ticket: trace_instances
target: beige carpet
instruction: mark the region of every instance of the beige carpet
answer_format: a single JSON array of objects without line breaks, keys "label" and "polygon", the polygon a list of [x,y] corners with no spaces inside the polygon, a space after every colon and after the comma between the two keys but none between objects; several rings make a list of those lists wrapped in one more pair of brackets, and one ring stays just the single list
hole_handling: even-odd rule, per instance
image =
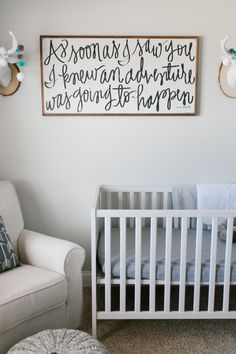
[{"label": "beige carpet", "polygon": [[[160,354],[171,353],[208,353],[217,354],[223,353],[227,354],[236,353],[236,320],[140,320],[136,321],[132,320],[123,321],[119,320],[111,321],[100,321],[98,323],[98,338],[108,349],[112,353],[143,354],[162,353]],[[84,288],[84,324],[82,329],[87,332],[91,333],[91,288]]]}]

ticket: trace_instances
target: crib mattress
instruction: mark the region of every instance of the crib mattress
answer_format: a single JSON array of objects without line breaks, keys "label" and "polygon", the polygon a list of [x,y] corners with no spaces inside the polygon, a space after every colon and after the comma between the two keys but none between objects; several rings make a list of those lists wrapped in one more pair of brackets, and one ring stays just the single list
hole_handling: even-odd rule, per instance
[{"label": "crib mattress", "polygon": [[[181,233],[180,229],[172,229],[171,272],[171,281],[179,281],[180,275],[180,247]],[[165,280],[165,228],[157,228],[156,269],[156,280]],[[194,282],[195,264],[196,230],[188,230],[187,239],[186,277],[186,282]],[[126,257],[126,278],[135,279],[135,228],[127,228]],[[119,228],[112,228],[111,233],[111,275],[115,277],[120,277],[120,233]],[[203,231],[202,247],[201,270],[201,282],[209,282],[210,257],[210,248],[211,232],[206,230]],[[141,265],[141,275],[142,279],[149,279],[149,265],[150,243],[150,227],[142,228],[142,242]],[[224,282],[224,276],[225,248],[226,243],[218,238],[217,245],[216,282]],[[101,231],[98,242],[98,260],[103,272],[105,271],[104,232]],[[231,282],[236,282],[236,242],[232,246],[231,271]]]}]

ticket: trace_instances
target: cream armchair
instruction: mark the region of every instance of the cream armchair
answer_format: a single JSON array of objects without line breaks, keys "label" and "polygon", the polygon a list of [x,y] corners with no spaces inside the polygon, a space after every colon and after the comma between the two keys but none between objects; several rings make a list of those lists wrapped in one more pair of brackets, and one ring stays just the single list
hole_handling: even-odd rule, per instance
[{"label": "cream armchair", "polygon": [[5,353],[10,347],[23,338],[44,329],[65,327],[70,328],[79,328],[82,323],[83,295],[82,278],[82,268],[85,257],[85,253],[84,249],[74,243],[48,236],[24,229],[24,224],[20,206],[17,195],[13,186],[10,182],[4,181],[0,181],[0,212],[8,233],[18,254],[19,258],[23,265],[12,270],[0,273],[0,354]]}]

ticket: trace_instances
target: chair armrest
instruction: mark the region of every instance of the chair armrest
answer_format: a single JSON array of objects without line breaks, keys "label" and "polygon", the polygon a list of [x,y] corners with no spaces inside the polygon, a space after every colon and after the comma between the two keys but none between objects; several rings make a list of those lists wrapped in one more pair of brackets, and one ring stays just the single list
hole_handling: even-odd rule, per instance
[{"label": "chair armrest", "polygon": [[24,229],[21,234],[18,240],[18,246],[19,258],[23,263],[38,267],[45,268],[52,271],[58,272],[66,276],[68,295],[66,303],[67,313],[67,328],[80,328],[82,323],[83,307],[83,292],[82,269],[85,258],[85,250],[75,243],[49,236]]},{"label": "chair armrest", "polygon": [[85,257],[85,252],[83,248],[76,244],[72,242],[41,234],[36,232],[24,229],[21,234],[18,240],[18,247],[19,257],[21,262],[50,270],[61,273],[65,275],[69,269],[70,258],[73,256],[76,256],[76,266],[77,270],[81,269],[84,263]]}]

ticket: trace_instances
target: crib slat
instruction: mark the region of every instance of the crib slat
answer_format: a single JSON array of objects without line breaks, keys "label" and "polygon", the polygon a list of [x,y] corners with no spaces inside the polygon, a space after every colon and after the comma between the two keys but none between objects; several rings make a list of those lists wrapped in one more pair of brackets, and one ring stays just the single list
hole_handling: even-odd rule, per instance
[{"label": "crib slat", "polygon": [[100,193],[100,207],[101,209],[105,209],[107,206],[107,196],[106,192],[102,191]]},{"label": "crib slat", "polygon": [[168,208],[169,193],[168,192],[164,192],[164,196],[163,207],[164,209],[168,209]]},{"label": "crib slat", "polygon": [[174,219],[174,228],[177,229],[179,228],[179,219],[180,218],[176,217]]},{"label": "crib slat", "polygon": [[202,244],[202,218],[197,218],[196,238],[196,242],[195,259],[195,270],[194,289],[194,303],[193,308],[194,312],[198,312],[199,311],[200,303],[200,292],[201,272],[201,264]]},{"label": "crib slat", "polygon": [[[129,195],[129,209],[134,209],[134,192],[130,192]],[[134,226],[134,219],[132,218],[129,219],[129,224],[130,228],[133,228]]]},{"label": "crib slat", "polygon": [[181,220],[181,242],[180,261],[180,279],[179,298],[179,312],[184,312],[185,308],[185,289],[186,283],[185,285],[186,279],[186,262],[187,242],[187,219],[188,218],[184,217]]},{"label": "crib slat", "polygon": [[118,208],[121,209],[123,208],[123,192],[118,192]]},{"label": "crib slat", "polygon": [[165,272],[164,301],[164,312],[169,312],[170,310],[170,293],[171,273],[171,255],[172,235],[172,219],[171,217],[167,217],[166,230],[166,237],[165,256]]},{"label": "crib slat", "polygon": [[120,221],[120,311],[125,313],[126,309],[126,218],[121,216]]},{"label": "crib slat", "polygon": [[157,233],[157,219],[153,217],[151,219],[150,240],[150,271],[149,269],[150,274],[149,278],[150,278],[149,299],[149,311],[151,312],[155,312],[155,302],[156,282],[156,253]]},{"label": "crib slat", "polygon": [[146,193],[145,192],[141,192],[141,208],[142,210],[145,209],[146,205]]},{"label": "crib slat", "polygon": [[[163,208],[164,210],[168,209],[168,196],[169,196],[168,192],[164,192],[163,195]],[[166,225],[166,220],[164,217],[163,222],[163,226],[165,229]]]},{"label": "crib slat", "polygon": [[232,244],[233,234],[233,218],[228,218],[227,223],[226,245],[225,257],[224,278],[223,302],[223,312],[228,312],[229,310],[229,305],[230,285],[231,265]]},{"label": "crib slat", "polygon": [[152,192],[152,209],[154,209],[152,210],[157,209],[157,193],[156,192]]},{"label": "crib slat", "polygon": [[213,217],[212,220],[212,224],[211,241],[211,245],[210,264],[209,285],[208,307],[208,312],[213,312],[214,310],[215,287],[216,269],[216,262],[217,242],[217,227],[218,229],[217,217]]},{"label": "crib slat", "polygon": [[136,217],[135,221],[135,312],[140,312],[141,294],[141,219],[140,217]]},{"label": "crib slat", "polygon": [[[145,192],[141,192],[141,209],[144,210],[146,209],[146,194]],[[145,223],[145,218],[142,218],[142,227],[145,227],[146,221]]]},{"label": "crib slat", "polygon": [[110,313],[111,309],[111,218],[106,216],[105,221],[105,311]]},{"label": "crib slat", "polygon": [[112,209],[112,195],[110,191],[107,191],[107,209]]}]

